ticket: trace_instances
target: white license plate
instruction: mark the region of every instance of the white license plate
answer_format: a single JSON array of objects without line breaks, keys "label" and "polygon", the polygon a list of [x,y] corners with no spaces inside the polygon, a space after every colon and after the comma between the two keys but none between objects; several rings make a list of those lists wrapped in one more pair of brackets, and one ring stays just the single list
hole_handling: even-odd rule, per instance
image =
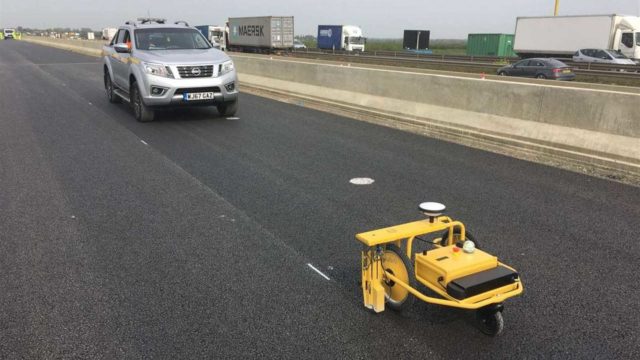
[{"label": "white license plate", "polygon": [[208,100],[213,100],[214,98],[214,92],[204,92],[200,93],[184,93],[182,98],[186,101]]}]

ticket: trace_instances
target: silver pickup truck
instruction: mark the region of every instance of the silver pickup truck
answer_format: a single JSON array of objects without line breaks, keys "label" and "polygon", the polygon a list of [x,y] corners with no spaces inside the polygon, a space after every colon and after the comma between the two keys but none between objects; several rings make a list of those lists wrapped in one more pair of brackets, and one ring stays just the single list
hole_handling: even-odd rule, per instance
[{"label": "silver pickup truck", "polygon": [[223,116],[233,116],[238,108],[237,76],[233,61],[223,52],[212,47],[208,40],[196,29],[183,22],[169,24],[163,19],[148,19],[144,18],[121,26],[109,45],[103,46],[104,83],[108,99],[112,104],[124,100],[132,105],[136,120],[144,122],[153,120],[156,109],[171,107],[194,106],[216,106],[219,113]]}]

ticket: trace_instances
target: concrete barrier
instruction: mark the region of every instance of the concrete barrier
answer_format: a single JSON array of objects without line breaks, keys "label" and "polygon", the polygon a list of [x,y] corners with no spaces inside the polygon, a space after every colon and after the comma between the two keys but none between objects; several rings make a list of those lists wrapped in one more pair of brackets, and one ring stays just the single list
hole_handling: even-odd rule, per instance
[{"label": "concrete barrier", "polygon": [[107,41],[85,40],[73,40],[44,37],[24,36],[23,41],[34,43],[41,45],[48,46],[71,51],[93,56],[100,56],[102,47]]},{"label": "concrete barrier", "polygon": [[[590,89],[582,87],[547,85],[543,82],[526,83],[404,71],[308,61],[256,55],[232,54],[240,78],[241,84],[376,113],[389,115],[392,119],[405,119],[418,126],[443,129],[450,133],[486,139],[509,146],[526,148],[616,168],[640,172],[640,94],[615,90]],[[103,42],[72,40],[27,38],[30,41],[98,56]]]},{"label": "concrete barrier", "polygon": [[525,142],[555,149],[572,155],[583,154],[605,162],[623,163],[640,168],[640,94],[619,91],[601,90],[570,87],[546,86],[542,81],[538,84],[513,83],[506,81],[409,72],[290,60],[260,56],[233,55],[241,82],[356,106],[366,109],[396,114],[424,121],[458,128],[465,132],[472,131],[502,139],[510,138],[518,142]]}]

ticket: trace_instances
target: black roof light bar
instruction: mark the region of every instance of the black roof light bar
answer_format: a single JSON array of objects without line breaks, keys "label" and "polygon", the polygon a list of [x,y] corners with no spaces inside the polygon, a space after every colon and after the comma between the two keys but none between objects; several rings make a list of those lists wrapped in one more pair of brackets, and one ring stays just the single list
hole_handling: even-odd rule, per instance
[{"label": "black roof light bar", "polygon": [[165,24],[166,23],[166,19],[160,18],[140,18],[136,19],[142,24],[153,23],[161,24]]}]

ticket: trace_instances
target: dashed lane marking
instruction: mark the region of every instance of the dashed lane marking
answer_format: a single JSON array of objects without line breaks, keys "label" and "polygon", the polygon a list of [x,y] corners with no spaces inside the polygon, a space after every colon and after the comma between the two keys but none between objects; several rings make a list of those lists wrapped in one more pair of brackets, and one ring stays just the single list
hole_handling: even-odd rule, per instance
[{"label": "dashed lane marking", "polygon": [[323,277],[324,278],[329,281],[332,280],[329,277],[316,268],[310,263],[306,264],[313,270]]},{"label": "dashed lane marking", "polygon": [[354,178],[349,181],[351,184],[358,185],[369,185],[373,184],[375,180],[370,178]]}]

